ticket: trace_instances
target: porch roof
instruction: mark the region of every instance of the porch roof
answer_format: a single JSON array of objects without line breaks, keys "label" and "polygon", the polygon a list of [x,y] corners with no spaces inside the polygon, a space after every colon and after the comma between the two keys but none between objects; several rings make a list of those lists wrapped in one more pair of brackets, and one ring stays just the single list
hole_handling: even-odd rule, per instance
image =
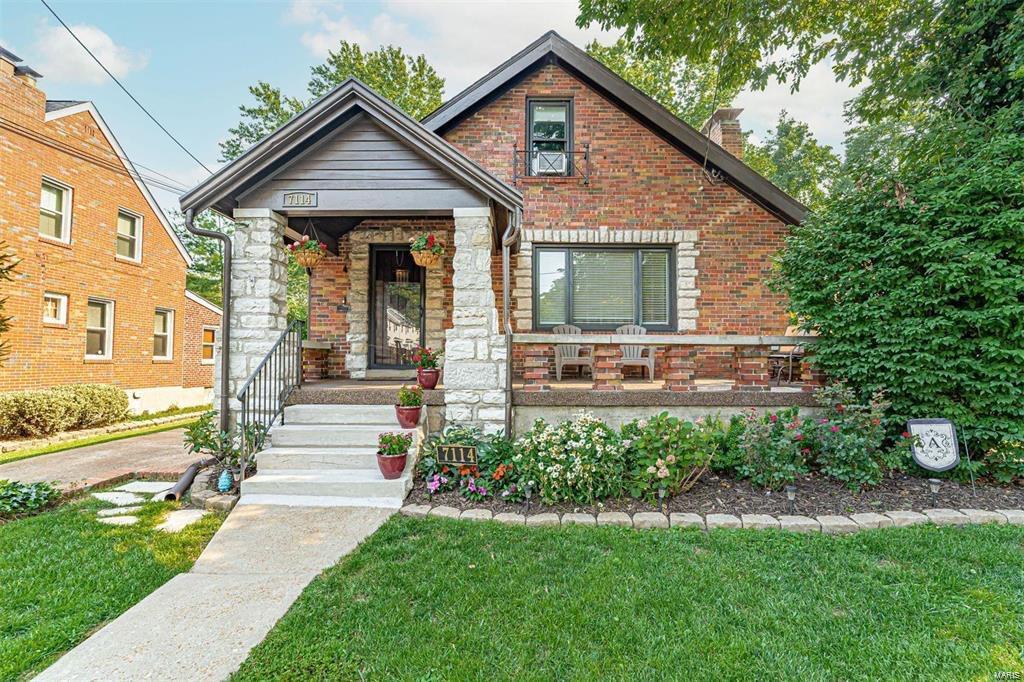
[{"label": "porch roof", "polygon": [[[521,193],[493,176],[441,137],[410,117],[357,79],[350,78],[313,103],[292,119],[183,195],[180,200],[181,209],[199,211],[211,208],[230,217],[239,205],[239,199],[269,181],[279,172],[342,128],[356,116],[361,114],[465,188],[479,194],[484,200],[511,210],[523,207]],[[365,200],[373,193],[363,193],[351,205],[322,207],[305,210],[303,214],[363,215],[391,208]],[[434,211],[463,207],[463,205],[443,206],[443,202],[427,207]],[[430,179],[422,180],[423,189],[431,188]],[[416,190],[414,183],[406,188]]]}]

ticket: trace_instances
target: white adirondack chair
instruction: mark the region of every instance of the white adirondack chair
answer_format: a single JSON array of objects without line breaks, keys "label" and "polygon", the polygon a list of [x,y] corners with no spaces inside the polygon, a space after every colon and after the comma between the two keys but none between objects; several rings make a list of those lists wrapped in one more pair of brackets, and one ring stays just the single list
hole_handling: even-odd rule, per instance
[{"label": "white adirondack chair", "polygon": [[[652,382],[655,369],[655,359],[656,347],[652,346],[630,345],[622,345],[622,367],[633,366],[639,366],[647,369],[647,380]],[[615,330],[617,335],[647,335],[647,329],[638,325],[622,325]]]}]

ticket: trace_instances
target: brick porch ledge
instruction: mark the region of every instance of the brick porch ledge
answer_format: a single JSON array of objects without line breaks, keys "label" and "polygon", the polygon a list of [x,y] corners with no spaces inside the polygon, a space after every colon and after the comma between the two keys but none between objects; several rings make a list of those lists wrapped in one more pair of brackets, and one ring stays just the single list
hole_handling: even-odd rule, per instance
[{"label": "brick porch ledge", "polygon": [[818,403],[812,393],[801,391],[702,391],[680,392],[665,390],[643,390],[597,391],[582,389],[561,389],[543,392],[513,390],[512,403],[518,406],[568,406],[591,407],[616,406],[658,407],[679,406],[712,407],[817,407]]}]

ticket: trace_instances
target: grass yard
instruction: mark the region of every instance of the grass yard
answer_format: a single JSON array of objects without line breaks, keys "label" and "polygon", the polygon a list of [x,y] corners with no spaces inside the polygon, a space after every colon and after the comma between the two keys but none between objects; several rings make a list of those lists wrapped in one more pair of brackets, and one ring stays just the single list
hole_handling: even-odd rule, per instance
[{"label": "grass yard", "polygon": [[803,536],[764,531],[636,531],[618,528],[527,528],[488,523],[394,517],[353,554],[315,580],[238,672],[237,680],[402,679],[406,680],[783,679],[989,679],[998,671],[1024,673],[1024,527],[914,528],[865,532],[843,537]]},{"label": "grass yard", "polygon": [[90,498],[73,502],[37,516],[0,524],[0,680],[22,679],[40,671],[108,621],[116,617],[178,573],[188,570],[221,523],[222,518],[213,514],[177,533],[169,534],[153,529],[163,515],[176,506],[172,503],[150,504],[136,514],[141,519],[135,526],[117,527],[97,523],[95,511],[108,506]]}]

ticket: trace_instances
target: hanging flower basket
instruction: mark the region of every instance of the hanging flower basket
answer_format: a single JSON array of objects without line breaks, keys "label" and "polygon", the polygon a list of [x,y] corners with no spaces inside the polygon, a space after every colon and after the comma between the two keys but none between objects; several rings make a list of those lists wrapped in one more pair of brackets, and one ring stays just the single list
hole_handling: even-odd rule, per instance
[{"label": "hanging flower basket", "polygon": [[327,244],[314,239],[311,239],[309,235],[303,235],[300,240],[290,244],[288,248],[294,255],[296,261],[302,268],[311,269],[318,265],[327,250]]},{"label": "hanging flower basket", "polygon": [[322,258],[322,254],[317,252],[309,251],[296,251],[295,256],[296,262],[302,267],[308,269],[312,269],[316,267]]},{"label": "hanging flower basket", "polygon": [[436,267],[440,263],[444,248],[433,234],[423,235],[411,240],[410,250],[417,265],[426,268],[431,268]]}]

